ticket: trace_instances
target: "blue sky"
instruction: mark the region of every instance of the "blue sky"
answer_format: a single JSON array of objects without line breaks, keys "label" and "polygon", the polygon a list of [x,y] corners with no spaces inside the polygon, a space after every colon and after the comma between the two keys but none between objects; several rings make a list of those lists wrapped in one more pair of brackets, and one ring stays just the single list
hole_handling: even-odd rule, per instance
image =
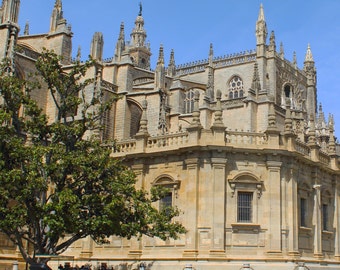
[{"label": "blue sky", "polygon": [[[151,43],[152,57],[152,68],[154,68],[160,44],[164,46],[165,59],[167,64],[171,49],[174,49],[176,65],[207,58],[210,43],[213,43],[215,57],[256,48],[255,25],[258,15],[260,4],[263,3],[268,32],[275,31],[277,50],[283,42],[286,59],[292,60],[294,51],[296,52],[298,66],[302,69],[307,46],[310,44],[317,69],[318,83],[318,102],[322,104],[327,119],[329,113],[334,114],[336,127],[340,125],[340,0],[204,0],[142,0],[143,12],[147,34],[147,41]],[[139,0],[63,0],[64,17],[71,26],[74,34],[73,45],[73,55],[76,55],[78,46],[81,46],[83,58],[88,55],[93,34],[98,31],[104,33],[104,57],[109,58],[113,56],[115,44],[119,33],[120,23],[124,21],[126,38],[130,40],[130,34],[139,11]],[[21,0],[19,23],[22,29],[28,20],[30,27],[30,35],[48,32],[51,12],[56,0]]]}]

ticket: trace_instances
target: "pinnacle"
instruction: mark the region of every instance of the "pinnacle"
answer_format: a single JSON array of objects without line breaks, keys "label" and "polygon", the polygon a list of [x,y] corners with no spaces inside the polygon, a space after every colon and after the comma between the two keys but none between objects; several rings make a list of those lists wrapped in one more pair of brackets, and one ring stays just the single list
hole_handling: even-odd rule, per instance
[{"label": "pinnacle", "polygon": [[307,50],[305,58],[305,62],[314,62],[313,56],[311,50],[310,44],[308,44]]}]

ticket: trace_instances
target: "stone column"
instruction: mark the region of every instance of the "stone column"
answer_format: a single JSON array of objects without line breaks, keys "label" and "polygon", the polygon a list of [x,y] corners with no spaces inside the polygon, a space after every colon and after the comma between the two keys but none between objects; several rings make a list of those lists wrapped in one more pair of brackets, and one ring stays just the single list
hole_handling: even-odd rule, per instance
[{"label": "stone column", "polygon": [[225,252],[225,209],[226,207],[225,202],[226,202],[225,198],[226,194],[225,190],[226,174],[225,172],[226,168],[227,159],[220,157],[215,157],[211,159],[212,163],[212,168],[213,176],[212,174],[213,196],[213,206],[212,213],[213,211],[212,236],[212,248],[210,251],[211,256],[223,256]]},{"label": "stone column", "polygon": [[187,229],[188,231],[186,235],[186,244],[185,249],[183,252],[183,257],[189,257],[193,258],[197,257],[198,253],[197,225],[198,208],[198,184],[197,186],[199,175],[199,167],[200,159],[196,157],[192,157],[185,160],[185,163],[187,167],[187,180],[183,184],[184,192],[187,198],[187,205],[190,205],[190,209],[188,206],[188,210],[185,214],[185,223],[183,224]]},{"label": "stone column", "polygon": [[266,193],[268,194],[268,206],[269,208],[267,212],[268,216],[267,218],[268,222],[267,249],[268,255],[276,257],[278,256],[282,257],[281,241],[282,243],[281,234],[282,219],[281,214],[281,174],[280,176],[282,162],[276,161],[267,161],[268,179],[266,184],[268,189]]},{"label": "stone column", "polygon": [[323,257],[322,252],[322,233],[321,212],[321,185],[314,185],[313,187],[315,191],[314,194],[314,204],[313,215],[314,235],[314,257],[321,258]]}]

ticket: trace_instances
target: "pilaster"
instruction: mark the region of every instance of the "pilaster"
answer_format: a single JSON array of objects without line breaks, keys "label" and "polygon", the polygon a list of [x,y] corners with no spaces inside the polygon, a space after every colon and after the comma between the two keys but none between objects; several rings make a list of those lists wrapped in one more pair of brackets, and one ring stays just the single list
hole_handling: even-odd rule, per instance
[{"label": "pilaster", "polygon": [[340,261],[340,180],[339,176],[335,176],[335,180],[334,199],[334,218],[335,238],[335,254],[334,256],[336,260]]},{"label": "pilaster", "polygon": [[287,213],[286,217],[286,221],[288,232],[288,255],[294,257],[299,257],[300,253],[298,249],[298,232],[299,228],[298,213],[298,169],[297,165],[293,161],[290,165],[288,169],[289,171],[285,182],[286,190],[286,197],[287,199],[286,208],[284,212]]},{"label": "pilaster", "polygon": [[186,237],[186,244],[185,248],[183,252],[183,257],[192,258],[196,258],[198,254],[197,228],[198,210],[198,187],[199,169],[200,159],[196,156],[191,157],[185,160],[187,172],[187,181],[183,185],[184,192],[187,197],[187,205],[191,206],[189,211],[185,214],[185,223],[183,224],[188,230]]},{"label": "pilaster", "polygon": [[322,249],[322,233],[321,212],[321,185],[316,184],[313,186],[314,192],[314,203],[313,216],[314,236],[314,247],[313,251],[314,253],[314,257],[319,258],[323,258]]},{"label": "pilaster", "polygon": [[280,191],[281,183],[281,168],[282,162],[274,160],[267,160],[268,178],[267,186],[268,206],[269,208],[267,212],[268,225],[267,248],[267,253],[269,256],[278,257],[276,256],[282,257],[282,249],[281,228],[282,224],[281,209],[281,189]]},{"label": "pilaster", "polygon": [[226,208],[225,203],[225,195],[226,169],[227,159],[220,157],[215,157],[211,159],[212,166],[213,194],[213,210],[212,208],[213,215],[212,240],[212,244],[210,252],[210,256],[214,257],[219,256],[225,256],[225,213],[224,209]]}]

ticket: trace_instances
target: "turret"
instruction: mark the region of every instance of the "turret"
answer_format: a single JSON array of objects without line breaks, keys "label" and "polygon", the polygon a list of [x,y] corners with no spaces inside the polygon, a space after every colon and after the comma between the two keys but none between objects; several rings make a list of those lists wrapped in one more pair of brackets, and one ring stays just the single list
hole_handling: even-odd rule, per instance
[{"label": "turret", "polygon": [[311,50],[309,43],[307,49],[307,50],[305,58],[303,70],[305,71],[307,78],[307,99],[306,104],[308,116],[312,114],[315,115],[317,106],[316,87],[316,71],[315,64]]},{"label": "turret", "polygon": [[267,33],[267,28],[264,15],[263,5],[261,4],[257,22],[256,25],[256,30],[257,50],[257,55],[258,57],[265,56],[265,52],[266,42],[268,31]]}]

